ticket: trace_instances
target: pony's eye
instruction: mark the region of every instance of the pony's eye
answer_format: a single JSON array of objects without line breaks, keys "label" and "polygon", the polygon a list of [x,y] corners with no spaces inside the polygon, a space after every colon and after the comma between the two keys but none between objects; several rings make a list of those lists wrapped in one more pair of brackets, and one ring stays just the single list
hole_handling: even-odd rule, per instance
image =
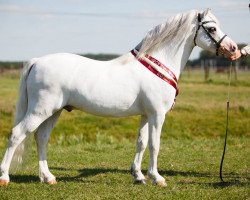
[{"label": "pony's eye", "polygon": [[211,33],[215,33],[216,32],[216,28],[214,27],[210,27],[212,28],[208,28],[208,31]]}]

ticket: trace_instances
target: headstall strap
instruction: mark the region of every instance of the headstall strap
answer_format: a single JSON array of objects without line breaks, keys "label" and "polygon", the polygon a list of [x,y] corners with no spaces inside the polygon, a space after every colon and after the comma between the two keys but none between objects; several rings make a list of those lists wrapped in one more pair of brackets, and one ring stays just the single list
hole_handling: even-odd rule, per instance
[{"label": "headstall strap", "polygon": [[218,57],[219,53],[219,48],[221,47],[221,43],[227,35],[225,35],[218,41],[211,35],[204,25],[205,24],[212,22],[216,23],[216,22],[212,20],[208,21],[206,21],[202,22],[201,15],[202,14],[198,13],[198,18],[197,16],[198,22],[198,27],[195,34],[194,39],[194,44],[196,47],[197,43],[196,45],[196,40],[200,27],[202,27],[210,39],[215,43],[216,47],[216,54]]},{"label": "headstall strap", "polygon": [[201,22],[201,15],[202,14],[198,13],[198,22]]}]

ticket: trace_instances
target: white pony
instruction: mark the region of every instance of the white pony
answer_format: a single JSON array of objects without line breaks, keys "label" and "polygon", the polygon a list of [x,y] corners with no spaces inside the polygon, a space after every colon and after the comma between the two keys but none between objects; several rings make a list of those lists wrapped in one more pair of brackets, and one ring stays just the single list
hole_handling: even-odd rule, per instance
[{"label": "white pony", "polygon": [[49,170],[46,158],[46,146],[50,133],[63,109],[70,111],[76,109],[96,115],[103,116],[122,117],[134,115],[141,115],[141,121],[139,129],[136,152],[131,168],[131,172],[136,182],[145,184],[145,177],[141,171],[141,163],[145,148],[149,143],[150,161],[148,169],[148,177],[156,184],[166,186],[165,180],[157,171],[157,160],[160,144],[160,137],[165,115],[171,108],[174,102],[177,91],[177,80],[189,57],[192,50],[196,44],[200,47],[215,53],[221,46],[229,52],[237,51],[237,45],[230,38],[225,36],[221,30],[218,21],[208,8],[205,12],[192,11],[182,14],[178,14],[152,29],[134,50],[114,60],[102,62],[71,54],[65,53],[53,54],[38,58],[31,59],[24,68],[20,79],[19,98],[17,105],[14,126],[0,168],[1,172],[0,185],[6,185],[10,182],[9,170],[13,154],[20,143],[30,134],[36,130],[35,137],[38,149],[39,165],[39,176],[41,181],[51,184],[56,184],[56,178]]}]

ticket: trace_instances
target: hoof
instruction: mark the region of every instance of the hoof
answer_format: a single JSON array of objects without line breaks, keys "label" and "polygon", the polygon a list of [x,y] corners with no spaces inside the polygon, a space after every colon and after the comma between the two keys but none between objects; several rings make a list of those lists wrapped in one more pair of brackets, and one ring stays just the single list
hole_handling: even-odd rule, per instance
[{"label": "hoof", "polygon": [[159,182],[154,182],[155,185],[162,187],[166,187],[167,185],[165,181],[157,181]]},{"label": "hoof", "polygon": [[7,186],[9,183],[9,181],[2,179],[0,179],[0,186]]},{"label": "hoof", "polygon": [[146,180],[144,179],[140,180],[136,180],[135,179],[134,184],[142,185],[146,185]]},{"label": "hoof", "polygon": [[54,179],[52,180],[47,182],[47,184],[52,185],[58,184],[56,183],[58,182]]}]

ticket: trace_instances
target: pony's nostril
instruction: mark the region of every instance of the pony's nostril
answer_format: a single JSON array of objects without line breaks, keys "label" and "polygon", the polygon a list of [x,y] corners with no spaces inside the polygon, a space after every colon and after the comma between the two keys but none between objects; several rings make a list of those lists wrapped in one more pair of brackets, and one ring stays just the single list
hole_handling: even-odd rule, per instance
[{"label": "pony's nostril", "polygon": [[236,51],[236,48],[233,44],[231,47],[231,51],[234,52]]}]

